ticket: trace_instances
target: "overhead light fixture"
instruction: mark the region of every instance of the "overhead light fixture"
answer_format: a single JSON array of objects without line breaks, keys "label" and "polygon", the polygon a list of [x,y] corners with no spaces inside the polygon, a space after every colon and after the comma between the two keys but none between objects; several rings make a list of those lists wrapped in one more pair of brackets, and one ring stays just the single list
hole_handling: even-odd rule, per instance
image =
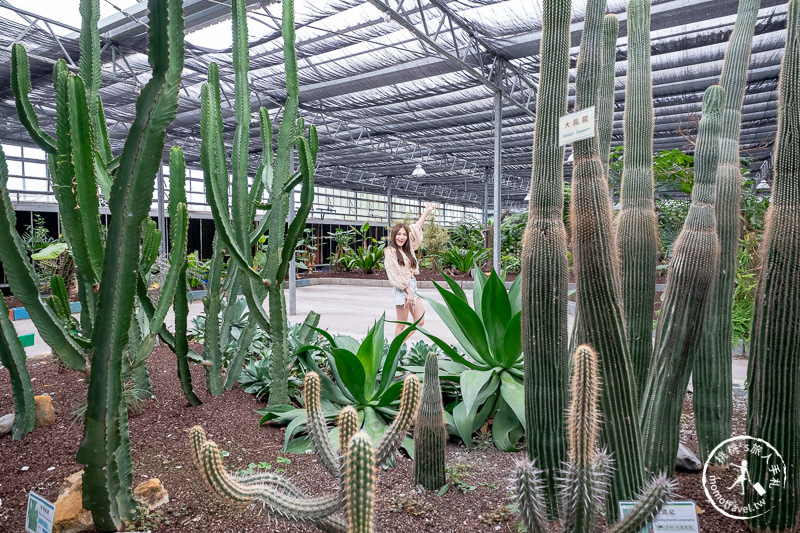
[{"label": "overhead light fixture", "polygon": [[574,157],[573,152],[570,152],[569,156],[567,157],[566,162],[568,164],[572,164],[574,161]]},{"label": "overhead light fixture", "polygon": [[766,180],[761,180],[756,187],[757,192],[758,191],[769,191],[770,187]]},{"label": "overhead light fixture", "polygon": [[524,201],[530,201],[530,193],[529,193],[525,196]]},{"label": "overhead light fixture", "polygon": [[417,163],[415,168],[412,172],[411,175],[414,177],[421,177],[426,175],[426,172],[420,163]]}]

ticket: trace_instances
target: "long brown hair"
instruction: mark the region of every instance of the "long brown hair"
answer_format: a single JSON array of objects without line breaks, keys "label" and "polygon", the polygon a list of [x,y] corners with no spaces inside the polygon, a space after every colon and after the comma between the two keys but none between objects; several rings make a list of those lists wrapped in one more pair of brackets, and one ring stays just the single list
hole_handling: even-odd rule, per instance
[{"label": "long brown hair", "polygon": [[[405,266],[405,262],[403,256],[399,251],[402,251],[409,260],[411,270],[415,269],[417,266],[417,262],[413,252],[410,246],[410,230],[404,223],[398,223],[392,228],[390,238],[390,247],[394,248],[396,251],[397,260],[399,265]],[[400,229],[404,229],[407,235],[407,239],[401,248],[396,245],[396,237],[400,230]]]}]

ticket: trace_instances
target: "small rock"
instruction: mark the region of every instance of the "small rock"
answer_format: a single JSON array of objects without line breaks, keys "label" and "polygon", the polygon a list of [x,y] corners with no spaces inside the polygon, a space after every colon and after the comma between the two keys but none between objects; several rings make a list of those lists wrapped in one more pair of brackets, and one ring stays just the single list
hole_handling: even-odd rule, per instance
[{"label": "small rock", "polygon": [[676,468],[681,471],[690,472],[698,472],[703,469],[703,465],[692,451],[680,442],[677,454],[676,463]]},{"label": "small rock", "polygon": [[54,424],[55,420],[55,413],[51,396],[47,395],[40,395],[34,397],[36,409],[35,414],[35,426],[49,426]]},{"label": "small rock", "polygon": [[134,489],[134,497],[143,507],[152,510],[164,504],[169,502],[169,497],[168,493],[158,478],[152,478],[140,484]]},{"label": "small rock", "polygon": [[20,470],[24,472],[29,470],[29,466],[23,466]]},{"label": "small rock", "polygon": [[15,417],[15,413],[10,413],[0,417],[0,436],[2,436],[10,432],[11,432]]},{"label": "small rock", "polygon": [[82,483],[83,469],[67,477],[61,487],[59,495],[56,501],[55,506],[53,533],[77,533],[94,529],[91,513],[83,508],[82,503]]},{"label": "small rock", "polygon": [[52,466],[47,469],[48,472],[53,471],[57,468],[53,466]]}]

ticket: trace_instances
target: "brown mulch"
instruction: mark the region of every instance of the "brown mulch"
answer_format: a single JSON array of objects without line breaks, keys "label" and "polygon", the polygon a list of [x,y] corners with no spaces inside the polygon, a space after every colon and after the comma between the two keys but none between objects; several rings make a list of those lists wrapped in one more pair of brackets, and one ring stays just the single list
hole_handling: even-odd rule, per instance
[{"label": "brown mulch", "polygon": [[[147,401],[130,419],[135,484],[158,476],[170,494],[170,502],[131,526],[135,529],[159,532],[312,532],[315,528],[271,519],[258,507],[241,507],[225,504],[212,495],[193,468],[188,446],[187,429],[200,423],[214,441],[231,454],[225,459],[230,470],[245,469],[249,463],[269,462],[273,469],[283,467],[294,482],[311,494],[319,495],[333,490],[333,481],[313,455],[282,454],[283,432],[279,426],[257,427],[259,416],[253,411],[263,405],[238,389],[219,397],[207,396],[202,368],[193,365],[192,372],[196,390],[204,403],[198,407],[188,407],[176,376],[175,356],[163,346],[156,349],[148,362],[157,399]],[[379,471],[376,520],[377,530],[385,532],[517,532],[517,517],[508,511],[508,476],[515,460],[521,458],[521,453],[502,453],[491,446],[469,452],[461,445],[449,443],[447,453],[448,465],[462,470],[466,494],[454,487],[442,496],[412,489],[413,462],[405,457],[397,458],[397,467]],[[0,531],[23,531],[27,493],[31,489],[54,502],[63,479],[82,468],[74,461],[82,431],[81,424],[72,421],[70,413],[85,400],[86,385],[82,375],[72,372],[59,373],[51,357],[29,360],[35,394],[52,394],[57,416],[55,426],[36,429],[19,442],[4,436],[0,441]],[[699,474],[677,474],[681,499],[694,499],[703,512],[699,515],[700,530],[721,533],[741,531],[742,524],[718,515],[704,498]],[[7,371],[0,369],[0,415],[14,410]],[[691,400],[685,408],[684,430],[691,428]],[[734,420],[740,426],[744,416],[743,405],[738,402]],[[684,436],[688,446],[696,451],[691,429]],[[278,462],[278,457],[288,457],[290,463]],[[741,434],[744,428],[735,426],[734,434]]]}]

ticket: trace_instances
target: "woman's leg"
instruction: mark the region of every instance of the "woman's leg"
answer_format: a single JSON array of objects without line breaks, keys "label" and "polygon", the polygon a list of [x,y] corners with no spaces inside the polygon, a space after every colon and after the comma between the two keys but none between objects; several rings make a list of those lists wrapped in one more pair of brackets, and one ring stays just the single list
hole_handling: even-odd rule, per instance
[{"label": "woman's leg", "polygon": [[[405,306],[401,305],[397,305],[396,308],[397,321],[401,321],[404,322],[408,321],[408,310]],[[395,338],[402,333],[406,326],[398,323],[395,329]]]},{"label": "woman's leg", "polygon": [[[415,300],[415,304],[412,311],[413,322],[417,322],[419,320],[418,326],[424,326],[424,318],[422,318],[424,313],[424,307],[422,298],[418,297]],[[413,334],[413,332],[406,338],[406,343]]]}]

